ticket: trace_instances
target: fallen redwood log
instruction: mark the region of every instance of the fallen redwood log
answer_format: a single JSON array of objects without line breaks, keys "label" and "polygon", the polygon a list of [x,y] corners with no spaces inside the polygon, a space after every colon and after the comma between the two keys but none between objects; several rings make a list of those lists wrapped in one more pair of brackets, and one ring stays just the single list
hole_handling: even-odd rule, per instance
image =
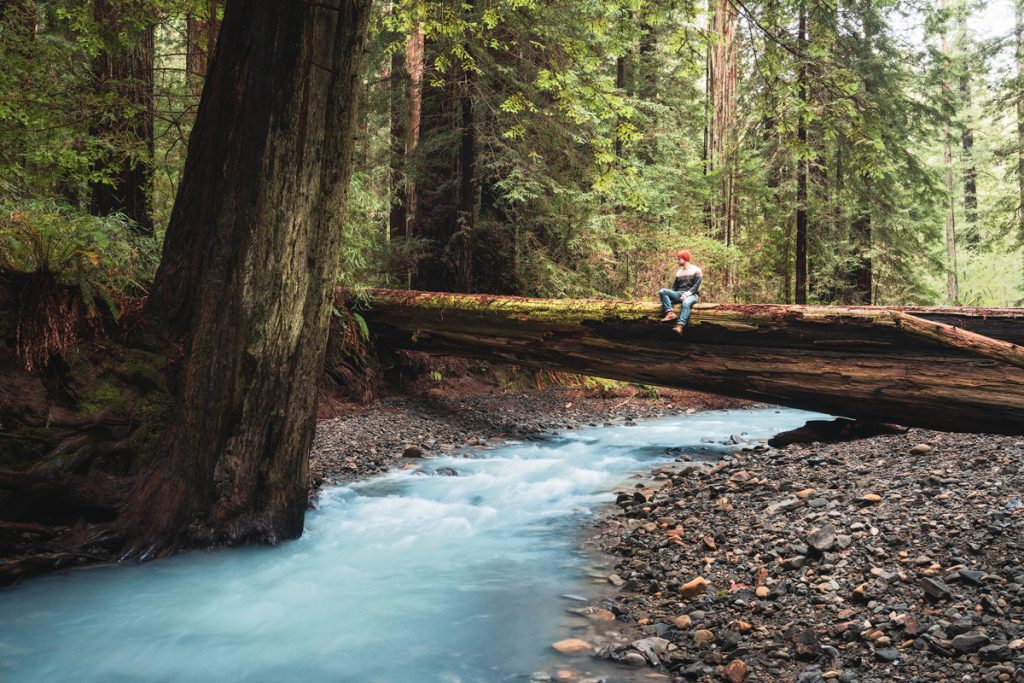
[{"label": "fallen redwood log", "polygon": [[850,417],[951,431],[1024,434],[1024,349],[1013,342],[1024,338],[1024,313],[1019,309],[947,309],[697,304],[690,324],[681,338],[659,320],[661,307],[655,302],[560,300],[404,291],[372,290],[362,313],[378,341],[386,346],[532,366],[655,385],[691,389]]}]

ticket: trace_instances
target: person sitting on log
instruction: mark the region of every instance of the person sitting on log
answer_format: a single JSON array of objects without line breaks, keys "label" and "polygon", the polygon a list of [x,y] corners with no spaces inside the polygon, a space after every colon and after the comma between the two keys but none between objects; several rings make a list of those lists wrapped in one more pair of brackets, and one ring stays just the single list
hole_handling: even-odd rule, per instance
[{"label": "person sitting on log", "polygon": [[[689,319],[692,305],[699,301],[699,293],[702,281],[702,270],[690,261],[691,256],[689,250],[682,250],[677,253],[678,267],[675,273],[675,278],[671,289],[664,288],[660,290],[659,294],[662,304],[664,316],[661,321],[666,322],[679,319],[673,329],[678,335],[682,333]],[[673,310],[674,304],[680,304],[680,311],[678,315]]]}]

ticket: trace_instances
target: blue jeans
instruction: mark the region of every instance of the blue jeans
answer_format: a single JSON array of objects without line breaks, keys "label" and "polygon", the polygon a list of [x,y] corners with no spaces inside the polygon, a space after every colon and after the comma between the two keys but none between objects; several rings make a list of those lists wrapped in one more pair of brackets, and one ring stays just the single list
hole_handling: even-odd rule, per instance
[{"label": "blue jeans", "polygon": [[667,313],[672,310],[674,304],[680,304],[680,311],[677,324],[686,325],[691,313],[691,308],[699,299],[698,295],[690,294],[684,297],[682,294],[670,289],[664,288],[659,291],[663,309],[663,313]]}]

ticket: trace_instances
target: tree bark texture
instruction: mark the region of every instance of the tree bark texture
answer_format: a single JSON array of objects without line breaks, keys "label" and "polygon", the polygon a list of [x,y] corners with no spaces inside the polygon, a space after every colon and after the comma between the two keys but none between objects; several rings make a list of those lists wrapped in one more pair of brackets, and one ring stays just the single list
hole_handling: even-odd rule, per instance
[{"label": "tree bark texture", "polygon": [[406,67],[406,56],[404,50],[396,50],[391,57],[389,81],[390,81],[390,150],[389,161],[391,198],[389,216],[389,236],[392,240],[407,236],[408,222],[407,180],[405,170],[409,112],[407,100],[409,79]]},{"label": "tree bark texture", "polygon": [[[952,144],[950,126],[947,121],[943,126],[943,157],[945,180],[945,187],[947,195],[946,204],[945,234],[947,257],[946,267],[947,271],[947,303],[955,306],[959,299],[956,257],[955,224],[955,191],[953,174]],[[941,85],[942,99],[944,104],[949,102],[950,96],[950,89],[948,81],[944,78]],[[941,42],[941,51],[944,56],[949,54],[948,36],[944,30]],[[947,111],[947,115],[951,115],[951,111]]]},{"label": "tree bark texture", "polygon": [[711,212],[712,229],[726,245],[731,245],[735,241],[736,225],[734,194],[735,170],[733,166],[736,137],[736,91],[738,54],[737,13],[730,0],[713,0],[711,19],[711,35],[714,42],[708,51],[707,80],[710,103],[710,121],[708,125],[708,137],[707,164],[708,172],[716,176]]},{"label": "tree bark texture", "polygon": [[[795,304],[806,304],[808,287],[807,232],[807,178],[808,174],[807,143],[807,127],[804,117],[808,100],[807,70],[802,60],[798,68],[798,94],[800,105],[798,114],[797,131],[799,154],[797,161],[797,182],[796,203],[794,300]],[[805,5],[801,0],[798,23],[798,40],[802,54],[801,60],[806,59],[807,39],[807,15]]]},{"label": "tree bark texture", "polygon": [[[98,170],[108,176],[107,182],[90,182],[90,213],[99,217],[120,211],[132,220],[139,231],[151,235],[154,229],[150,212],[148,194],[152,176],[152,159],[154,147],[154,82],[153,77],[154,29],[152,25],[137,31],[128,29],[119,15],[124,10],[119,3],[109,0],[96,0],[93,15],[104,33],[104,49],[92,62],[97,92],[111,98],[108,108],[93,125],[93,134],[106,140],[111,147],[106,156],[97,163]],[[130,37],[121,35],[127,31]]]},{"label": "tree bark texture", "polygon": [[184,174],[166,236],[163,255],[146,312],[181,358],[170,373],[176,408],[160,454],[132,492],[136,513],[124,516],[133,527],[130,551],[143,557],[193,543],[273,542],[300,534],[306,502],[307,456],[313,434],[316,393],[324,359],[351,163],[357,97],[370,0],[340,0],[329,5],[298,0],[229,0],[190,144]]},{"label": "tree bark texture", "polygon": [[[864,307],[698,304],[682,339],[659,321],[660,306],[654,302],[570,301],[377,290],[370,295],[370,309],[362,312],[379,342],[392,347],[477,358],[663,386],[680,387],[857,418],[951,431],[1024,433],[1024,350],[1016,344],[1024,339],[1024,316],[1019,309],[895,309]],[[971,329],[998,334],[1010,341],[978,334]]]},{"label": "tree bark texture", "polygon": [[[1016,103],[1017,127],[1017,164],[1018,186],[1018,204],[1017,211],[1018,221],[1019,239],[1024,242],[1024,88],[1017,90]],[[1015,18],[1015,58],[1016,74],[1018,79],[1024,79],[1024,0],[1014,0]]]}]

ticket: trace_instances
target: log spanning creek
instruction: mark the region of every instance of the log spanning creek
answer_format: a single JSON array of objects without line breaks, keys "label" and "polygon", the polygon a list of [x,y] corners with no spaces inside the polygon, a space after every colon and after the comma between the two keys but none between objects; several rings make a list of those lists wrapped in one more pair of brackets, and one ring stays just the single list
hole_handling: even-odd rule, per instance
[{"label": "log spanning creek", "polygon": [[575,430],[547,440],[421,461],[419,469],[393,472],[365,482],[324,489],[318,510],[309,514],[303,537],[277,546],[191,553],[139,566],[98,567],[43,577],[0,593],[0,681],[98,682],[316,682],[457,683],[544,680],[564,669],[611,682],[640,680],[647,673],[590,658],[561,656],[550,647],[556,640],[589,636],[570,609],[584,605],[576,596],[601,597],[610,589],[598,578],[601,560],[577,550],[588,521],[632,475],[687,454],[694,460],[736,450],[716,444],[738,433],[753,441],[800,425],[816,414],[787,409],[758,409],[709,412],[621,426]]}]

